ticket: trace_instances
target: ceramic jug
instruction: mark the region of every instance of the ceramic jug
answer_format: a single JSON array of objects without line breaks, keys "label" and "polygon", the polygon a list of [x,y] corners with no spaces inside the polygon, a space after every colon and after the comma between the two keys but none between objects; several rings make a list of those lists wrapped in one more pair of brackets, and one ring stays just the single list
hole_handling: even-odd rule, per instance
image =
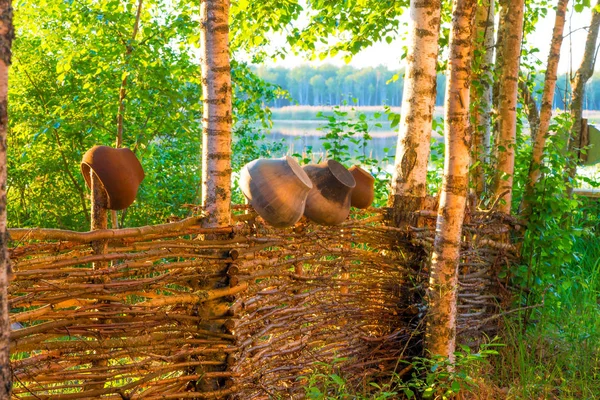
[{"label": "ceramic jug", "polygon": [[304,166],[304,170],[312,181],[313,186],[308,195],[304,215],[311,220],[317,223],[325,225],[336,225],[342,222],[348,217],[350,209],[351,195],[352,191],[356,184],[353,175],[341,164],[334,160],[328,160],[320,164]]},{"label": "ceramic jug", "polygon": [[313,186],[310,179],[293,157],[286,156],[279,159],[257,159],[245,165],[241,170],[240,185],[242,191],[255,211],[268,223],[276,227],[287,227],[296,224],[304,212],[307,195]]},{"label": "ceramic jug", "polygon": [[374,185],[375,179],[371,174],[360,167],[355,165],[350,168],[349,170],[356,182],[356,187],[353,189],[351,197],[351,206],[361,209],[366,209],[371,205],[374,199]]},{"label": "ceramic jug", "polygon": [[140,185],[145,176],[143,169],[139,161],[133,152],[127,148],[114,148],[107,146],[94,146],[85,153],[82,159],[80,167],[87,186],[91,187],[91,182],[90,170],[94,171],[96,175],[102,183],[108,195],[108,203],[107,208],[113,210],[120,210],[129,207],[135,199]]}]

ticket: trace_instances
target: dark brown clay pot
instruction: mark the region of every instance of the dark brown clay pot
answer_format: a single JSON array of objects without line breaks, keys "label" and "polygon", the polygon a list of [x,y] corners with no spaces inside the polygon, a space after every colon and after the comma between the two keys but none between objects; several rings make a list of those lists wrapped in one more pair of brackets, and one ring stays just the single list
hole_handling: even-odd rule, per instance
[{"label": "dark brown clay pot", "polygon": [[268,223],[276,227],[286,227],[295,225],[303,214],[307,196],[313,186],[309,178],[293,157],[286,156],[279,159],[260,159],[252,161],[243,167],[241,171],[240,186],[242,191],[258,214]]},{"label": "dark brown clay pot", "polygon": [[356,187],[353,189],[351,197],[351,206],[361,209],[366,209],[371,205],[374,199],[374,185],[375,179],[371,174],[360,167],[355,165],[350,168],[349,171],[353,176],[356,182]]},{"label": "dark brown clay pot", "polygon": [[132,204],[136,197],[138,189],[145,176],[143,169],[139,161],[131,150],[127,148],[114,148],[106,146],[94,146],[85,153],[81,162],[81,170],[88,187],[91,187],[90,169],[96,174],[106,190],[108,197],[108,209],[117,210],[125,209]]},{"label": "dark brown clay pot", "polygon": [[304,215],[311,220],[317,223],[325,225],[336,225],[342,222],[348,217],[350,209],[351,193],[356,184],[352,175],[343,165],[336,161],[332,160],[328,160],[320,164],[304,166],[304,170],[310,178],[314,186],[308,194]]}]

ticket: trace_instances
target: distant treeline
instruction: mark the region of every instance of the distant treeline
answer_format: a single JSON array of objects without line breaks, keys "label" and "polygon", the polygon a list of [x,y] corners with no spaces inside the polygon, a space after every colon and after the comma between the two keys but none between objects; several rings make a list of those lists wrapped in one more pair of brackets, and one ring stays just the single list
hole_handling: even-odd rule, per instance
[{"label": "distant treeline", "polygon": [[[277,107],[297,104],[302,105],[339,105],[345,102],[351,104],[355,98],[358,105],[363,106],[385,105],[400,106],[402,99],[404,70],[391,70],[384,66],[363,68],[359,69],[349,66],[339,67],[325,64],[319,67],[304,65],[289,69],[282,67],[257,67],[255,71],[259,77],[266,81],[277,85],[289,92],[291,99],[279,98],[269,102],[268,106]],[[594,110],[600,110],[600,71],[591,78],[586,87],[585,109]],[[565,99],[570,100],[570,87],[568,83],[567,76],[564,74],[558,77],[557,88],[554,99],[554,108],[565,108]],[[437,77],[437,88],[436,105],[443,106],[446,78],[440,73]],[[540,83],[534,93],[539,102],[543,77],[541,73],[538,80]]]}]

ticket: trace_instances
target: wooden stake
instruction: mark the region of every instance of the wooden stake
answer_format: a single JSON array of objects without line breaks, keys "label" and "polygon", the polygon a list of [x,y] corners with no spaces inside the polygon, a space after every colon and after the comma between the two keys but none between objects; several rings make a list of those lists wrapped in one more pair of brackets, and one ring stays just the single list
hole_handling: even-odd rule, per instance
[{"label": "wooden stake", "polygon": [[[107,193],[102,183],[94,171],[90,169],[91,195],[91,230],[107,229],[108,223],[107,213],[108,197]],[[107,250],[108,241],[105,239],[92,242],[92,247],[94,254],[98,255],[105,254]],[[84,384],[84,391],[89,390],[96,390],[103,389],[105,382]],[[92,367],[105,367],[109,364],[106,359],[92,361]],[[107,266],[107,261],[102,262],[93,262],[93,270],[101,269]],[[106,322],[103,320],[100,322]]]},{"label": "wooden stake", "polygon": [[[107,218],[107,211],[108,197],[105,189],[102,183],[94,172],[90,168],[91,181],[91,230],[107,229],[108,225]],[[95,254],[105,254],[107,247],[107,241],[105,240],[92,241],[92,247]]]}]

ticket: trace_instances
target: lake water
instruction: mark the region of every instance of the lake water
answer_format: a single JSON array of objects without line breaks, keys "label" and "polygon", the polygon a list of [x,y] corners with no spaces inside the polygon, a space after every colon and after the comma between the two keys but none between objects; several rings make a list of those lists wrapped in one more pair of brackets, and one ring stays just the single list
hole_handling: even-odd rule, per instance
[{"label": "lake water", "polygon": [[[275,156],[298,154],[304,154],[308,148],[312,148],[313,161],[316,162],[327,157],[321,138],[326,133],[318,129],[326,124],[325,120],[303,119],[293,119],[285,115],[281,117],[290,119],[274,119],[271,133],[267,135],[267,141],[284,141],[286,146],[285,151]],[[378,160],[384,160],[382,166],[387,169],[392,168],[396,147],[398,131],[389,128],[389,122],[380,122],[384,127],[376,127],[372,122],[369,132],[372,137],[367,150],[369,156]],[[578,173],[596,181],[600,181],[600,164],[592,166],[578,168]],[[352,153],[357,154],[360,150],[356,144],[348,143]],[[591,119],[600,120],[596,114],[592,115],[588,111],[584,115]],[[432,132],[432,137],[442,140],[440,136]],[[442,112],[437,110],[438,116]],[[587,187],[588,183],[582,186]]]},{"label": "lake water", "polygon": [[[317,128],[324,126],[324,121],[312,120],[273,120],[273,127],[270,134],[267,137],[269,141],[278,141],[283,140],[288,150],[284,153],[288,155],[297,154],[305,154],[307,149],[311,148],[314,157],[318,162],[318,158],[326,158],[326,149],[323,148],[323,140],[320,139],[326,134]],[[371,126],[369,133],[372,137],[366,150],[367,155],[380,161],[390,157],[390,160],[386,164],[392,162],[395,152],[398,131],[394,131],[381,127]],[[351,154],[358,155],[359,150],[362,154],[362,148],[348,141]]]}]

